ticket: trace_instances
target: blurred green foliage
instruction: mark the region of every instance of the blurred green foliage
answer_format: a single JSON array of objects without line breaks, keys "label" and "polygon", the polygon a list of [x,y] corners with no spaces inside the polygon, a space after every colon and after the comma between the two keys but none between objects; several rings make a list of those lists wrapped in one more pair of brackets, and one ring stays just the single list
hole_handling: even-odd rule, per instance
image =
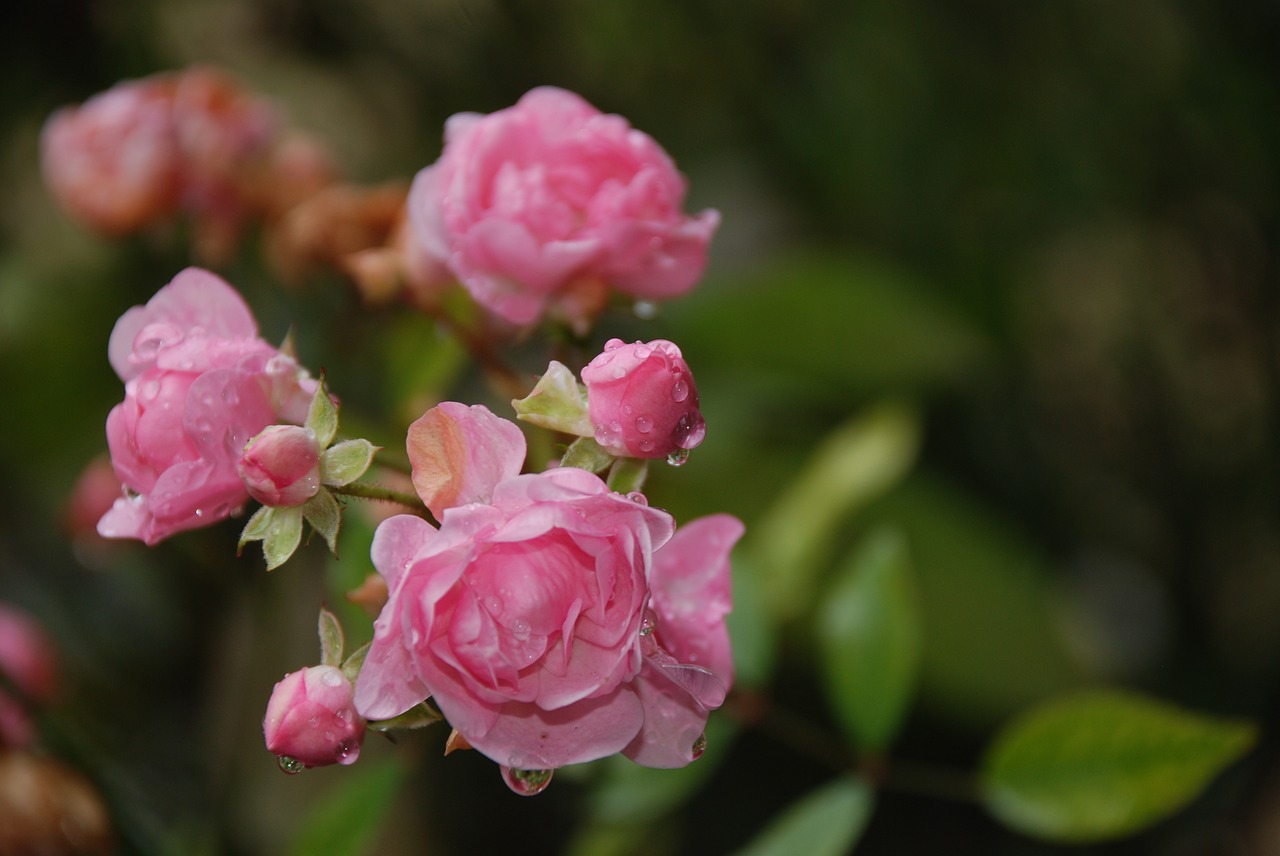
[{"label": "blurred green foliage", "polygon": [[[1280,290],[1280,51],[1280,7],[1254,0],[1012,3],[857,0],[163,0],[54,0],[0,11],[0,167],[7,195],[0,208],[0,596],[34,611],[62,642],[71,691],[46,726],[46,744],[87,771],[114,812],[124,853],[280,853],[318,840],[309,809],[379,798],[388,819],[374,852],[733,852],[784,811],[776,841],[804,834],[806,810],[855,817],[867,787],[833,777],[806,733],[824,735],[828,763],[850,753],[821,688],[822,655],[808,627],[846,557],[882,526],[901,532],[911,559],[922,637],[917,698],[904,703],[892,757],[973,769],[997,725],[1029,704],[1085,684],[1122,683],[1212,714],[1280,721]],[[737,562],[735,634],[743,694],[714,717],[706,758],[676,774],[611,763],[560,773],[545,795],[524,802],[505,792],[491,764],[467,752],[441,758],[439,729],[366,746],[367,781],[327,769],[284,778],[261,746],[261,707],[281,673],[314,661],[315,610],[327,601],[357,644],[369,629],[338,595],[362,580],[374,521],[348,513],[336,563],[316,543],[268,578],[256,557],[232,559],[237,524],[186,534],[151,551],[69,534],[62,509],[81,467],[104,449],[102,423],[121,390],[104,357],[112,323],[190,262],[181,232],[112,244],[83,235],[53,207],[38,177],[37,134],[47,114],[116,82],[196,62],[221,64],[333,144],[350,176],[367,182],[406,177],[438,156],[443,119],[459,110],[498,110],[538,83],[565,85],[656,137],[690,177],[690,208],[717,207],[725,216],[706,283],[650,321],[607,315],[600,336],[676,339],[697,375],[710,433],[685,468],[650,475],[649,498],[681,519],[728,510],[749,525]],[[343,429],[395,450],[408,422],[443,395],[506,409],[430,322],[390,310],[365,312],[347,284],[328,277],[288,291],[270,279],[254,245],[223,273],[243,291],[272,342],[294,328],[301,357],[343,397]],[[1275,739],[1264,730],[1257,749],[1186,812],[1123,841],[1080,847],[1086,853],[1182,854],[1274,852],[1280,778]],[[1010,833],[975,810],[896,791],[891,767],[858,853],[1058,854],[1061,849]],[[865,425],[890,426],[869,466],[832,476],[823,456]],[[512,354],[531,373],[546,356],[527,343]]]}]

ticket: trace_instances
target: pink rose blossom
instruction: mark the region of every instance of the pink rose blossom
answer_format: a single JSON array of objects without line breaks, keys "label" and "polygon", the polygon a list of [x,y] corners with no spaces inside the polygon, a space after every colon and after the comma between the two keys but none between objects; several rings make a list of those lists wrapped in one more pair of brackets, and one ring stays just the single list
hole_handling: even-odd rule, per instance
[{"label": "pink rose blossom", "polygon": [[551,302],[580,291],[583,283],[602,283],[639,298],[658,299],[680,295],[693,287],[705,268],[708,244],[720,218],[712,209],[690,218],[682,210],[687,184],[661,146],[617,115],[604,115],[577,95],[556,87],[533,88],[512,107],[490,114],[456,114],[446,124],[444,151],[437,163],[419,172],[409,195],[409,217],[425,248],[447,264],[479,303],[513,324],[536,322]]},{"label": "pink rose blossom", "polygon": [[705,424],[699,409],[698,393],[689,369],[676,344],[663,340],[627,345],[616,338],[606,344],[604,351],[583,368],[581,375],[587,390],[587,406],[596,441],[614,454],[639,458],[664,458],[675,452],[695,448],[705,437]]},{"label": "pink rose blossom", "polygon": [[99,520],[98,532],[105,537],[138,538],[152,545],[177,532],[210,524],[233,514],[249,497],[236,469],[244,444],[269,424],[303,421],[315,384],[292,359],[257,337],[256,323],[240,296],[224,281],[207,271],[188,267],[143,306],[131,309],[118,320],[109,343],[110,361],[125,384],[125,398],[107,417],[107,436],[113,467],[127,493]]},{"label": "pink rose blossom", "polygon": [[425,414],[409,444],[439,452],[414,462],[415,484],[422,466],[454,468],[453,479],[431,480],[432,493],[423,496],[441,522],[439,530],[419,517],[404,515],[384,520],[376,532],[371,556],[390,593],[356,685],[356,708],[369,719],[390,719],[430,696],[465,741],[504,767],[516,770],[546,770],[626,751],[642,764],[674,767],[692,760],[707,710],[720,704],[733,673],[722,619],[728,608],[728,552],[742,527],[730,517],[697,523],[668,545],[675,524],[666,512],[648,507],[639,494],[624,498],[586,470],[562,467],[535,474],[517,475],[526,450],[522,433],[483,408],[446,403]]},{"label": "pink rose blossom", "polygon": [[308,428],[291,425],[270,425],[248,442],[238,464],[238,472],[251,497],[265,505],[277,507],[301,505],[318,493],[320,485],[319,462],[320,451],[315,432]]},{"label": "pink rose blossom", "polygon": [[334,666],[312,666],[287,674],[274,688],[267,707],[263,725],[266,748],[278,756],[291,758],[308,768],[335,764],[350,765],[358,759],[366,728],[365,720],[357,714],[353,705],[353,687],[341,670]]}]

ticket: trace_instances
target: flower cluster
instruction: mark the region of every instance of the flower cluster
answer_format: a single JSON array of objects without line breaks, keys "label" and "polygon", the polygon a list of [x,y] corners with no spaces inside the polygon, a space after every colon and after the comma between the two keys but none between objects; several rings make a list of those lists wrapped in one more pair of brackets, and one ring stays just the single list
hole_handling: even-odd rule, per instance
[{"label": "flower cluster", "polygon": [[[513,402],[517,417],[570,439],[560,460],[529,462],[522,428],[482,406],[446,401],[427,410],[407,431],[410,494],[362,481],[379,448],[363,439],[338,439],[338,403],[285,349],[264,342],[248,306],[230,285],[209,271],[188,267],[144,305],[127,310],[112,331],[108,355],[126,390],[106,422],[112,466],[124,492],[98,522],[99,534],[151,543],[238,514],[251,499],[262,505],[246,522],[238,545],[261,541],[268,569],[280,566],[299,548],[304,520],[336,551],[345,497],[391,499],[409,511],[380,520],[370,555],[380,583],[355,595],[375,616],[372,643],[346,655],[336,617],[320,614],[321,663],[286,674],[271,695],[263,725],[266,744],[286,771],[357,761],[366,730],[416,727],[445,718],[454,731],[448,746],[474,748],[497,763],[511,788],[528,795],[544,788],[556,768],[617,754],[651,767],[682,767],[702,754],[707,713],[722,704],[734,677],[725,617],[730,607],[729,556],[744,527],[734,517],[713,514],[682,526],[640,493],[651,459],[681,463],[706,434],[693,375],[675,343],[610,340],[592,360],[582,354],[580,378],[554,360],[526,397]],[[586,336],[604,308],[609,290],[645,300],[675,296],[691,288],[702,273],[718,213],[683,214],[684,180],[654,140],[563,90],[540,87],[507,111],[451,118],[441,159],[418,174],[410,191],[316,186],[279,218],[274,238],[276,262],[325,261],[352,274],[367,299],[409,285],[415,305],[437,314],[503,385],[530,389],[522,374],[495,366],[502,336],[545,319],[568,323]],[[245,165],[270,162],[276,124],[269,111],[216,76],[198,71],[126,84],[52,120],[45,132],[45,166],[56,193],[72,211],[107,232],[125,232],[181,210],[230,223],[243,210]],[[466,329],[436,297],[452,278],[493,323]]]}]

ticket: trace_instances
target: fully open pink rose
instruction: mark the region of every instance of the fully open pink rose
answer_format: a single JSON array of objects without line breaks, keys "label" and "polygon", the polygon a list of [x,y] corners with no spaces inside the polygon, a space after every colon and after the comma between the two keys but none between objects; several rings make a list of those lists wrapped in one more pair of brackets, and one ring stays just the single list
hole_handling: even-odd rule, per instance
[{"label": "fully open pink rose", "polygon": [[488,115],[456,114],[446,123],[446,145],[439,161],[419,173],[410,192],[409,215],[424,247],[446,263],[480,304],[516,325],[536,322],[550,303],[568,298],[562,312],[572,315],[582,304],[581,291],[605,285],[641,298],[660,299],[681,295],[695,284],[705,268],[708,243],[719,222],[718,212],[707,210],[692,218],[681,211],[687,186],[667,154],[653,139],[634,129],[620,116],[603,114],[574,93],[551,87],[533,88],[512,107]]},{"label": "fully open pink rose", "polygon": [[617,455],[641,458],[665,458],[674,452],[695,448],[705,437],[705,423],[699,408],[699,396],[689,368],[677,346],[665,340],[627,344],[613,338],[606,345],[604,351],[583,368],[581,375],[587,390],[588,412],[598,444]]},{"label": "fully open pink rose", "polygon": [[708,710],[719,705],[733,673],[722,619],[728,608],[728,552],[742,528],[732,517],[696,523],[674,542],[671,516],[635,498],[614,493],[594,474],[570,467],[517,475],[525,450],[522,434],[484,408],[445,403],[424,415],[409,443],[438,452],[415,460],[415,484],[422,466],[455,468],[454,478],[430,480],[428,502],[442,522],[438,530],[419,517],[397,516],[382,522],[376,533],[371,556],[390,593],[356,686],[356,708],[369,719],[391,718],[430,696],[469,744],[506,768],[545,770],[626,751],[642,764],[671,767],[690,762]]},{"label": "fully open pink rose", "polygon": [[240,297],[226,282],[206,271],[190,267],[180,273],[143,307],[135,307],[121,316],[108,343],[111,363],[125,383],[125,398],[107,417],[107,437],[114,469],[127,492],[97,524],[103,537],[138,538],[151,545],[179,531],[208,525],[235,512],[249,497],[236,469],[244,444],[269,424],[303,421],[315,384],[293,360],[257,337],[256,323]]},{"label": "fully open pink rose", "polygon": [[334,764],[350,765],[357,760],[366,729],[366,722],[354,711],[352,686],[341,670],[332,666],[313,666],[289,674],[276,684],[268,704],[263,724],[266,747],[274,754],[293,759],[306,767],[316,767]]}]

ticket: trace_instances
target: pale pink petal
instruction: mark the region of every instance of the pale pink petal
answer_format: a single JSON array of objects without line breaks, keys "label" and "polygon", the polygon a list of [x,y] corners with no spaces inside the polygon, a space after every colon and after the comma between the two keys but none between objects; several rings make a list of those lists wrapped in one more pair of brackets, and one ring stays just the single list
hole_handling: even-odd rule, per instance
[{"label": "pale pink petal", "polygon": [[694,743],[703,735],[708,715],[707,709],[700,704],[689,694],[662,675],[657,666],[647,663],[640,675],[629,684],[643,704],[644,723],[634,739],[621,751],[626,757],[644,766],[662,768],[676,768],[685,766],[694,760]]},{"label": "pale pink petal", "polygon": [[397,515],[382,521],[375,531],[371,552],[373,564],[390,589],[394,588],[403,574],[418,556],[427,543],[436,533],[436,528],[422,518],[414,515]]},{"label": "pale pink petal", "polygon": [[516,475],[522,466],[526,449],[525,437],[514,423],[496,416],[482,405],[468,406],[455,402],[444,402],[428,411],[409,427],[407,448],[412,467],[414,487],[429,509],[439,520],[445,509],[474,502],[488,502],[497,484]]}]

